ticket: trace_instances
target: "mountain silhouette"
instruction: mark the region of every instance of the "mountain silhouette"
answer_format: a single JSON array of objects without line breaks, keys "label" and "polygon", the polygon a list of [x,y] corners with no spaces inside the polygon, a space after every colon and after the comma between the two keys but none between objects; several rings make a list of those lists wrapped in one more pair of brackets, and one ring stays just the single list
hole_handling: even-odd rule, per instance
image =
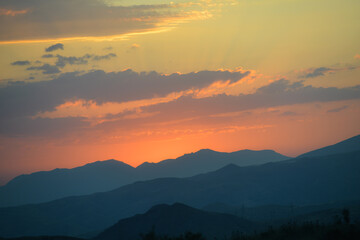
[{"label": "mountain silhouette", "polygon": [[145,163],[136,168],[119,161],[114,160],[100,161],[84,165],[84,166],[71,169],[57,169],[50,171],[37,172],[32,174],[18,176],[2,187],[0,187],[0,207],[14,206],[32,203],[40,203],[70,196],[76,196],[108,191],[124,185],[128,184],[141,180],[147,180],[162,177],[187,177],[206,172],[213,171],[232,163],[241,166],[253,165],[284,160],[289,158],[280,154],[270,150],[257,151],[245,150],[229,153],[218,152],[206,149],[177,158],[165,160],[158,163]]},{"label": "mountain silhouette", "polygon": [[328,146],[300,155],[299,158],[303,157],[307,157],[322,156],[333,154],[343,153],[347,152],[360,151],[360,135],[358,135],[340,142],[333,145]]},{"label": "mountain silhouette", "polygon": [[146,162],[138,166],[137,169],[143,177],[150,174],[149,178],[160,177],[188,177],[199,174],[217,170],[229,164],[234,164],[238,166],[243,166],[258,165],[271,162],[283,161],[290,158],[270,150],[263,150],[259,151],[247,150],[242,150],[230,153],[218,152],[208,149],[203,149],[194,153],[186,154],[178,158],[165,160],[157,163],[150,163]]},{"label": "mountain silhouette", "polygon": [[272,204],[283,205],[312,205],[340,201],[360,199],[360,151],[347,153],[326,156],[300,158],[254,166],[242,167],[231,164],[217,171],[186,178],[164,178],[138,182],[121,187],[112,191],[84,196],[66,198],[46,203],[0,209],[0,236],[7,237],[12,237],[28,235],[62,235],[77,236],[84,233],[104,229],[114,224],[120,219],[130,217],[136,214],[143,213],[155,205],[164,203],[169,204],[180,202],[193,207],[200,208],[215,202],[221,202],[231,205],[259,206]]},{"label": "mountain silhouette", "polygon": [[50,171],[46,171],[38,172],[27,175],[20,175],[12,180],[4,186],[0,187],[0,206],[13,206],[32,203],[38,203],[45,202],[69,196],[78,195],[85,195],[91,193],[111,190],[117,187],[123,182],[128,183],[135,180],[135,169],[131,166],[119,161],[113,160],[100,161],[84,165],[84,166],[71,169],[57,169]]},{"label": "mountain silhouette", "polygon": [[144,214],[139,214],[132,217],[121,220],[117,223],[103,232],[94,239],[97,240],[116,240],[120,239],[125,240],[139,239],[140,234],[145,234],[151,231],[155,231],[156,235],[173,237],[178,236],[187,232],[200,233],[208,239],[229,237],[235,231],[246,233],[252,232],[256,225],[248,221],[232,215],[228,214],[207,212],[190,207],[183,204],[177,203],[171,205],[163,204],[154,206]]}]

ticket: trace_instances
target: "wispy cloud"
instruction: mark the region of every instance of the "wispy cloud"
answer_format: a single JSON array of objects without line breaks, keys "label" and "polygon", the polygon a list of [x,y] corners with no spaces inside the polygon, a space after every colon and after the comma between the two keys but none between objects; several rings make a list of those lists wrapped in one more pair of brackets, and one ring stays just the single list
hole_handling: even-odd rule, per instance
[{"label": "wispy cloud", "polygon": [[52,58],[55,56],[52,54],[45,54],[41,57],[44,58]]},{"label": "wispy cloud", "polygon": [[35,66],[29,67],[25,70],[31,71],[35,70],[40,71],[42,71],[43,74],[55,74],[60,73],[59,67],[48,64],[44,64],[41,66]]},{"label": "wispy cloud", "polygon": [[345,71],[349,71],[353,70],[358,69],[360,68],[360,66],[345,66],[343,67],[325,67],[311,68],[304,70],[300,71],[298,78],[308,79],[309,78],[314,78],[324,76],[328,74],[332,74],[338,72]]},{"label": "wispy cloud", "polygon": [[346,105],[336,108],[331,109],[326,112],[330,113],[335,113],[340,112],[348,108],[348,107],[349,106]]},{"label": "wispy cloud", "polygon": [[330,68],[324,67],[319,67],[321,68],[312,69],[307,73],[306,74],[301,76],[303,78],[314,78],[319,76],[323,76],[327,73],[335,71],[334,70]]},{"label": "wispy cloud", "polygon": [[72,56],[65,56],[59,55],[53,56],[57,58],[56,65],[57,66],[61,68],[64,67],[69,64],[70,65],[81,65],[88,64],[88,61],[92,60],[93,61],[109,60],[109,59],[117,57],[118,56],[114,53],[110,53],[105,55],[100,55],[86,54],[80,57]]},{"label": "wispy cloud", "polygon": [[26,9],[22,10],[16,10],[10,9],[0,8],[0,16],[9,16],[13,17],[17,15],[20,15],[25,14],[29,12],[30,11]]},{"label": "wispy cloud", "polygon": [[16,61],[11,63],[11,65],[16,66],[21,66],[30,65],[30,61],[24,60],[26,61]]},{"label": "wispy cloud", "polygon": [[50,52],[58,50],[64,50],[64,45],[62,43],[58,43],[53,45],[52,45],[45,49],[46,52]]},{"label": "wispy cloud", "polygon": [[131,49],[136,49],[140,47],[140,45],[135,43],[131,45]]}]

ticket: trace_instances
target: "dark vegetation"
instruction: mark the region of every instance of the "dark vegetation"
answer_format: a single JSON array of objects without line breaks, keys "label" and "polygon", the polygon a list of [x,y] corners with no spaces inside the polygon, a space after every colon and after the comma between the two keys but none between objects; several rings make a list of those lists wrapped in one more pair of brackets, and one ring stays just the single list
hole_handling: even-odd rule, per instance
[{"label": "dark vegetation", "polygon": [[[245,234],[241,232],[233,232],[231,235],[220,238],[209,238],[200,233],[194,232],[187,232],[174,236],[163,235],[156,232],[155,228],[144,234],[140,234],[136,237],[129,239],[118,238],[117,240],[360,240],[360,223],[354,224],[346,223],[346,220],[342,220],[326,225],[310,222],[299,224],[292,222],[285,224],[278,228],[269,227],[266,231],[256,232],[249,234]],[[25,237],[6,239],[0,237],[0,240],[84,240],[86,239],[59,236],[42,236],[38,237]]]},{"label": "dark vegetation", "polygon": [[259,233],[255,232],[251,234],[246,234],[239,232],[234,232],[229,236],[222,238],[206,238],[203,234],[199,233],[187,232],[174,237],[157,234],[154,229],[145,234],[141,234],[139,238],[135,238],[132,240],[208,240],[213,239],[222,240],[356,240],[360,239],[360,224],[350,224],[342,221],[327,225],[324,225],[310,222],[301,224],[294,223],[289,223],[277,228],[270,227],[265,231]]}]

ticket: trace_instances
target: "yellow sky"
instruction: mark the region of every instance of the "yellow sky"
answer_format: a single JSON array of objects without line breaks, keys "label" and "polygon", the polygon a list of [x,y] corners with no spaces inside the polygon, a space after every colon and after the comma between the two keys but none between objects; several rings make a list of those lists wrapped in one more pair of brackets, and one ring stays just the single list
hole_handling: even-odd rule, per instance
[{"label": "yellow sky", "polygon": [[16,174],[60,167],[74,167],[91,161],[115,158],[135,166],[144,161],[157,161],[205,148],[221,151],[233,151],[245,148],[256,149],[273,149],[292,156],[359,134],[360,36],[360,0],[235,0],[123,1],[77,0],[51,1],[41,0],[15,1],[4,0],[0,5],[0,155],[0,173],[7,180]]}]

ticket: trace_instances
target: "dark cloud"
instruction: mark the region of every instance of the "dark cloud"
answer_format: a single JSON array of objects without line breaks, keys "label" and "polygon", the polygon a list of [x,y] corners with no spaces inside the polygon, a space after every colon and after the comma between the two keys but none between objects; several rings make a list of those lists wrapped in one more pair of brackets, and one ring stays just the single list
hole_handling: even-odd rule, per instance
[{"label": "dark cloud", "polygon": [[117,56],[115,53],[110,53],[105,55],[99,56],[96,55],[92,57],[92,60],[97,61],[103,60],[107,60],[113,58]]},{"label": "dark cloud", "polygon": [[134,32],[149,31],[158,27],[161,22],[187,18],[191,18],[192,14],[196,15],[193,9],[187,9],[183,6],[171,4],[141,5],[127,6],[116,6],[107,4],[108,1],[98,0],[0,0],[0,9],[9,9],[13,11],[24,11],[24,14],[19,14],[12,16],[0,16],[1,27],[0,30],[0,41],[7,41],[58,38],[81,37],[89,37],[112,36]]},{"label": "dark cloud", "polygon": [[31,70],[29,71],[33,70],[42,71],[43,74],[53,74],[60,73],[59,67],[48,64],[44,64],[41,66],[35,66],[27,68],[26,70]]},{"label": "dark cloud", "polygon": [[251,94],[235,96],[229,96],[224,94],[218,95],[212,97],[197,99],[190,96],[185,96],[171,102],[151,106],[142,108],[144,111],[153,112],[159,112],[180,117],[180,115],[185,117],[202,116],[255,109],[260,108],[265,108],[289,105],[317,102],[325,102],[347,100],[360,99],[360,85],[346,88],[337,88],[333,87],[327,88],[319,88],[311,86],[306,86],[301,82],[292,83],[286,80],[280,80],[266,86],[259,88],[255,93]]},{"label": "dark cloud", "polygon": [[[88,125],[80,118],[76,119],[72,118],[56,119],[28,118],[40,112],[53,111],[58,106],[67,101],[82,99],[100,104],[104,102],[123,102],[165,96],[170,93],[184,91],[191,89],[201,89],[221,80],[233,83],[247,76],[248,72],[242,71],[208,71],[180,74],[163,75],[155,72],[137,73],[130,70],[116,73],[106,73],[102,71],[96,71],[81,75],[74,73],[63,74],[51,81],[29,83],[18,85],[9,85],[0,89],[0,121],[2,128],[1,132],[11,135],[12,132],[18,134],[24,133],[31,134],[36,134],[34,129],[44,133],[49,132],[58,125],[65,129],[80,128]],[[141,112],[156,120],[195,118],[207,118],[212,115],[242,111],[249,111],[260,108],[265,108],[297,104],[324,102],[360,99],[360,86],[341,88],[326,88],[307,86],[302,82],[293,83],[283,79],[260,88],[254,93],[235,96],[222,94],[204,98],[196,98],[191,95],[186,95],[170,102],[145,107],[141,107]],[[100,127],[121,125],[125,128],[131,126],[125,124],[135,124],[142,121],[148,121],[148,119],[140,119],[124,118],[124,112],[119,115],[111,115],[107,117],[113,121],[98,126]],[[293,112],[285,112],[284,115],[291,116]],[[117,120],[119,116],[124,120]]]},{"label": "dark cloud", "polygon": [[323,67],[319,67],[321,68],[317,68],[306,74],[301,77],[306,78],[314,78],[320,76],[324,76],[325,74],[326,73],[332,71],[332,69],[331,68]]},{"label": "dark cloud", "polygon": [[50,46],[44,50],[47,52],[50,52],[58,50],[64,50],[64,45],[61,43],[57,43],[57,44]]},{"label": "dark cloud", "polygon": [[41,57],[43,58],[51,58],[56,57],[52,54],[46,54]]},{"label": "dark cloud", "polygon": [[66,118],[48,119],[40,118],[36,119],[26,118],[10,118],[6,119],[0,118],[0,135],[11,136],[26,136],[24,135],[38,136],[51,135],[58,136],[65,131],[75,131],[80,128],[88,126],[89,124],[85,122],[82,118]]},{"label": "dark cloud", "polygon": [[81,57],[69,56],[69,57],[58,55],[56,55],[57,60],[55,64],[57,65],[55,66],[61,67],[61,68],[66,66],[67,64],[72,65],[78,65],[87,64],[89,59],[91,58],[91,55],[87,54]]},{"label": "dark cloud", "polygon": [[328,110],[327,112],[330,113],[335,113],[340,112],[348,108],[347,104],[346,106],[345,104],[344,106]]},{"label": "dark cloud", "polygon": [[57,60],[55,64],[59,67],[61,68],[64,67],[69,64],[70,65],[83,65],[88,64],[89,59],[90,60],[95,61],[108,60],[117,56],[116,55],[115,53],[108,53],[110,54],[102,55],[97,55],[85,54],[85,55],[81,57],[69,56],[56,55]]},{"label": "dark cloud", "polygon": [[[184,91],[190,89],[200,89],[208,86],[215,82],[222,80],[228,80],[232,83],[236,82],[249,74],[249,72],[243,71],[204,71],[185,74],[180,74],[176,73],[169,75],[165,75],[154,72],[147,72],[137,73],[130,70],[114,73],[106,73],[102,71],[96,71],[81,75],[74,73],[63,74],[57,78],[51,81],[29,83],[22,87],[11,86],[0,88],[0,116],[30,116],[42,111],[49,111],[68,100],[75,99],[93,100],[98,103],[110,101],[115,102],[121,102],[151,98],[156,97],[162,97],[173,92]],[[56,73],[60,70],[55,66],[48,65],[44,65],[40,67],[32,67],[28,70],[41,70],[47,73]]]},{"label": "dark cloud", "polygon": [[16,62],[12,62],[11,65],[16,66],[21,66],[30,65],[30,61],[14,61]]},{"label": "dark cloud", "polygon": [[354,65],[346,65],[348,66],[340,67],[327,67],[311,68],[307,70],[303,73],[299,75],[299,78],[315,78],[321,76],[325,76],[326,74],[330,74],[342,71],[348,71],[355,70],[360,68],[360,66]]}]

